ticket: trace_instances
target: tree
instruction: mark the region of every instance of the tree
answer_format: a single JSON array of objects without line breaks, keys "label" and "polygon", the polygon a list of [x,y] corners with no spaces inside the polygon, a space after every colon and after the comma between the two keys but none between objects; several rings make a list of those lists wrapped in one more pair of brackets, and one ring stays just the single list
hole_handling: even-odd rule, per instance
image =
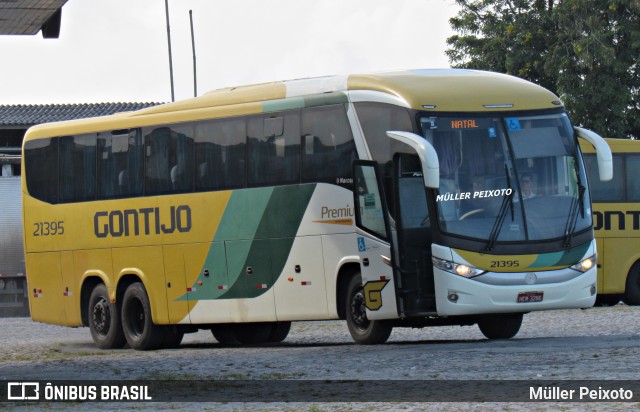
[{"label": "tree", "polygon": [[447,53],[454,67],[490,70],[514,75],[537,83],[559,95],[572,115],[574,123],[590,128],[607,137],[640,137],[640,74],[638,66],[638,57],[640,50],[640,0],[456,0],[461,7],[458,15],[450,20],[451,27],[458,33],[448,39],[449,49]]}]

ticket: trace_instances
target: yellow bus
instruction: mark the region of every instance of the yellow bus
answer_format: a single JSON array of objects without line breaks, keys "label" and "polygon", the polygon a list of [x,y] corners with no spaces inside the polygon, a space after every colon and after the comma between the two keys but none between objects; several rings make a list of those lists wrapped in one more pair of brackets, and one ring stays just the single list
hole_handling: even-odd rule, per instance
[{"label": "yellow bus", "polygon": [[35,126],[26,133],[23,146],[23,197],[26,262],[31,314],[34,321],[88,328],[97,347],[147,349],[178,346],[185,333],[207,328],[224,344],[279,342],[286,338],[292,321],[345,319],[354,341],[364,344],[385,343],[393,328],[477,324],[486,338],[507,339],[518,333],[524,313],[541,310],[591,307],[596,295],[595,246],[586,177],[576,136],[583,136],[598,148],[601,178],[610,179],[610,153],[604,141],[593,132],[573,128],[560,100],[549,91],[513,76],[471,70],[417,70],[305,79],[223,89],[196,98],[112,116]]},{"label": "yellow bus", "polygon": [[640,305],[640,245],[636,242],[637,234],[640,229],[640,210],[638,206],[640,199],[640,142],[627,139],[605,139],[613,154],[614,179],[604,182],[597,179],[597,167],[594,148],[583,143],[584,156],[592,194],[595,235],[598,249],[598,293],[597,304],[612,305],[622,300],[629,305]]}]

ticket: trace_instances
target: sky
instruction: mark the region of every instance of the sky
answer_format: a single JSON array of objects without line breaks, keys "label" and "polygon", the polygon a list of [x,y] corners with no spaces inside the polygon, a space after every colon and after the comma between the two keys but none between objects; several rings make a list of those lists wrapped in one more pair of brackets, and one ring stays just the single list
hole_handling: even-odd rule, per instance
[{"label": "sky", "polygon": [[[198,95],[224,87],[327,75],[376,72],[393,70],[449,67],[446,39],[453,34],[448,22],[459,10],[453,0],[242,0],[225,1],[204,0],[168,0],[169,8],[175,100],[194,97],[193,62],[189,10],[193,11]],[[69,0],[63,8],[61,30],[59,39],[43,39],[40,33],[34,36],[0,36],[0,104],[96,103],[101,102],[171,102],[171,93],[165,6],[164,0]]]}]

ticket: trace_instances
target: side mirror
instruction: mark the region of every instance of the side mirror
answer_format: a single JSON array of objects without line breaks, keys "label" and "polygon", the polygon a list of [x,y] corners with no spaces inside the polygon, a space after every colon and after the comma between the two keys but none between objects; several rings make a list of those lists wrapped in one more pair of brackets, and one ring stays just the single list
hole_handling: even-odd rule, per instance
[{"label": "side mirror", "polygon": [[437,154],[433,146],[425,139],[413,133],[398,131],[388,131],[387,134],[389,137],[401,142],[413,148],[420,159],[422,167],[424,183],[425,187],[435,189],[439,188],[439,162]]},{"label": "side mirror", "polygon": [[613,177],[613,164],[611,151],[605,140],[595,132],[579,127],[573,127],[579,137],[584,139],[593,145],[596,150],[596,154],[600,180],[603,181],[610,181]]}]

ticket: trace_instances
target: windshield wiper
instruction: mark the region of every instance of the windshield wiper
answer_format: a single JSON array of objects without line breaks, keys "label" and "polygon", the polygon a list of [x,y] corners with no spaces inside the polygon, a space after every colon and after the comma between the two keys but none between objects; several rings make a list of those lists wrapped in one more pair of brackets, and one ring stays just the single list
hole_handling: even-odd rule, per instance
[{"label": "windshield wiper", "polygon": [[513,222],[515,218],[514,212],[513,199],[512,201],[513,192],[510,181],[507,165],[505,163],[505,169],[506,179],[507,185],[510,190],[510,194],[504,197],[495,222],[491,232],[489,238],[485,251],[491,251],[493,248],[498,236],[504,221],[506,214],[507,210],[507,206],[510,206],[512,222]]},{"label": "windshield wiper", "polygon": [[573,156],[574,164],[574,168],[576,175],[576,181],[578,192],[577,198],[573,198],[568,219],[565,228],[565,237],[563,243],[563,247],[568,248],[571,246],[571,242],[577,222],[578,210],[583,219],[585,214],[584,201],[584,194],[586,190],[581,181],[578,161],[577,150],[574,150]]},{"label": "windshield wiper", "polygon": [[572,198],[572,203],[570,208],[570,212],[565,229],[565,237],[563,243],[563,247],[568,248],[571,246],[571,242],[575,229],[579,212],[580,212],[582,218],[584,218],[584,193],[587,188],[583,187],[578,180],[578,195],[576,198]]},{"label": "windshield wiper", "polygon": [[[505,174],[506,178],[507,188],[510,189],[511,194],[509,196],[510,200],[513,195],[513,191],[511,183],[511,179],[509,174],[508,171],[507,165],[505,162]],[[509,202],[510,205],[512,223],[515,219],[515,215],[514,210],[513,200]]]}]

